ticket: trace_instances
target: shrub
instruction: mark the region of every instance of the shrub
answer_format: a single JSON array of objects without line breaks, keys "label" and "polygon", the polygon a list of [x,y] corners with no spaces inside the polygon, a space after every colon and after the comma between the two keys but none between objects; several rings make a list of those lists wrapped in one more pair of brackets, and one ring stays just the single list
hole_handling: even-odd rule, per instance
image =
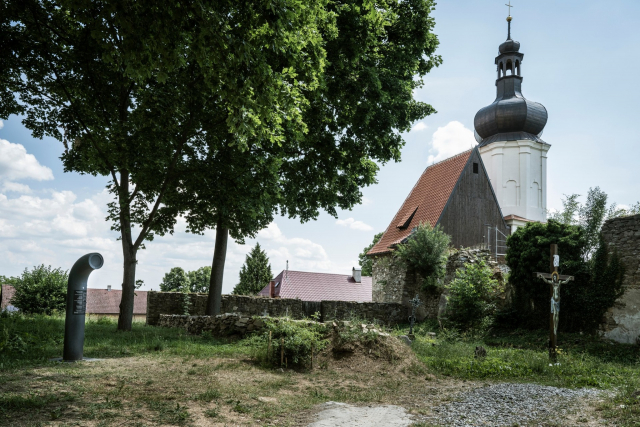
[{"label": "shrub", "polygon": [[[266,331],[251,338],[251,343],[259,350],[254,354],[262,363],[274,366],[280,366],[281,354],[281,349],[284,349],[284,357],[289,365],[306,366],[310,362],[312,351],[320,351],[325,348],[328,342],[325,337],[326,327],[322,323],[298,321],[283,319],[266,319]],[[271,333],[271,352],[268,351],[269,334]]]},{"label": "shrub", "polygon": [[405,263],[407,267],[413,269],[424,278],[423,289],[430,290],[437,286],[437,280],[444,276],[446,270],[447,254],[450,241],[450,236],[443,232],[439,225],[434,228],[428,222],[419,224],[409,237],[406,242],[399,244],[394,254]]},{"label": "shrub", "polygon": [[449,291],[446,316],[447,321],[461,329],[465,329],[481,327],[484,319],[494,313],[496,307],[495,298],[498,282],[492,278],[493,272],[483,261],[473,264],[468,264],[466,268],[457,270],[456,277],[447,287]]},{"label": "shrub", "polygon": [[30,272],[26,268],[19,278],[15,278],[13,282],[16,291],[10,303],[18,308],[23,312],[29,314],[44,314],[51,315],[55,311],[65,311],[68,277],[68,273],[59,268],[54,269],[50,266],[41,265],[33,268]]},{"label": "shrub", "polygon": [[593,331],[602,320],[604,314],[621,294],[623,269],[617,254],[609,255],[601,236],[591,258],[585,261],[585,248],[592,245],[585,237],[585,230],[583,226],[566,224],[550,219],[547,224],[537,223],[530,223],[519,229],[508,238],[507,263],[511,269],[509,280],[514,290],[511,307],[508,311],[509,316],[501,316],[501,322],[506,322],[511,326],[517,325],[532,328],[544,328],[548,327],[549,299],[549,285],[534,276],[534,272],[549,272],[549,245],[557,242],[560,258],[559,274],[573,275],[575,280],[561,286],[561,311],[559,329],[566,331]]}]

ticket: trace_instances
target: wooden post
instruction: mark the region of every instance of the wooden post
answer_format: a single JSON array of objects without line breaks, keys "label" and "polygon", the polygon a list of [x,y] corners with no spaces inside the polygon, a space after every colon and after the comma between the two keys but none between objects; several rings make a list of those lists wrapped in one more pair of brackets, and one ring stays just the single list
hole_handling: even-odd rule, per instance
[{"label": "wooden post", "polygon": [[[549,356],[551,360],[555,362],[557,358],[557,336],[554,330],[554,322],[553,313],[550,312],[550,316],[549,329],[550,333],[549,344]],[[550,273],[554,273],[556,269],[553,264],[554,264],[554,255],[558,255],[558,248],[557,244],[550,244]],[[553,285],[549,285],[550,292],[549,296],[549,300],[551,300],[553,296]]]},{"label": "wooden post", "polygon": [[281,338],[281,367],[284,363],[284,338]]}]

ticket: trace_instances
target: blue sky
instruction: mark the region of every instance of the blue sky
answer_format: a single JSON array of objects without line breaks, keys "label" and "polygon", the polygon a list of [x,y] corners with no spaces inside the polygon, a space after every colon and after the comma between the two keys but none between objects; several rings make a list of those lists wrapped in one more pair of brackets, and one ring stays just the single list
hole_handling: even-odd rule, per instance
[{"label": "blue sky", "polygon": [[[600,186],[617,204],[630,205],[640,200],[640,187],[637,175],[640,144],[638,127],[640,88],[636,78],[640,73],[640,33],[637,29],[640,1],[575,1],[513,0],[512,37],[521,43],[524,96],[545,105],[550,116],[542,138],[552,145],[548,159],[548,207],[560,209],[562,194],[585,194],[590,187]],[[281,217],[245,245],[229,244],[223,292],[230,292],[238,279],[238,273],[246,254],[257,241],[268,251],[274,276],[284,268],[287,259],[292,270],[349,273],[363,247],[370,243],[374,234],[384,230],[424,169],[431,163],[469,148],[473,143],[473,120],[475,112],[495,99],[495,68],[493,61],[499,44],[506,39],[506,7],[503,0],[458,0],[439,3],[434,14],[444,63],[424,78],[424,86],[416,92],[416,99],[431,103],[439,112],[417,123],[407,135],[401,163],[384,164],[378,176],[379,183],[363,190],[364,202],[350,211],[339,212],[339,219],[323,214],[316,220],[304,224]],[[64,172],[59,158],[63,144],[51,139],[35,140],[21,124],[19,117],[11,116],[0,129],[0,275],[17,275],[27,267],[44,263],[68,269],[82,254],[97,250],[105,256],[105,267],[91,276],[90,287],[121,287],[122,249],[104,218],[110,196],[103,190],[108,179]],[[155,239],[139,255],[138,278],[144,280],[146,289],[157,289],[164,273],[176,265],[188,270],[212,263],[214,232],[197,237],[184,232],[184,224],[180,221],[174,235]]]}]

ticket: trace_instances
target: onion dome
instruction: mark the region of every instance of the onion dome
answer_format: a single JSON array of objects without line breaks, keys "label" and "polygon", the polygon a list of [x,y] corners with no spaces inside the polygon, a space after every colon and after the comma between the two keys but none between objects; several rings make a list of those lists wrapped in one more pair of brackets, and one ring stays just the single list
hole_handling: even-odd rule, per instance
[{"label": "onion dome", "polygon": [[519,52],[520,43],[511,39],[510,33],[511,15],[507,19],[509,28],[508,39],[499,46],[499,54],[494,61],[497,67],[497,78],[496,82],[497,94],[495,101],[477,112],[474,121],[476,139],[482,146],[497,141],[522,140],[531,140],[543,142],[540,138],[546,124],[548,117],[546,109],[542,104],[528,100],[522,95],[521,90],[522,79],[521,74],[521,65],[524,54]]}]

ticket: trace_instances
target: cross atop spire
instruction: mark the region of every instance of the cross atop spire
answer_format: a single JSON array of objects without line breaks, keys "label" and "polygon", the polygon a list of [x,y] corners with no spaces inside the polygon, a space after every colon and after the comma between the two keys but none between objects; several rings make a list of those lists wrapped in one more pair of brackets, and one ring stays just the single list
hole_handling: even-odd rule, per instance
[{"label": "cross atop spire", "polygon": [[509,10],[509,14],[507,18],[506,19],[508,23],[508,36],[507,40],[511,40],[510,31],[510,26],[512,18],[510,14],[510,9],[515,6],[513,6],[510,4],[510,0],[509,1],[509,3],[504,5],[508,6]]}]

